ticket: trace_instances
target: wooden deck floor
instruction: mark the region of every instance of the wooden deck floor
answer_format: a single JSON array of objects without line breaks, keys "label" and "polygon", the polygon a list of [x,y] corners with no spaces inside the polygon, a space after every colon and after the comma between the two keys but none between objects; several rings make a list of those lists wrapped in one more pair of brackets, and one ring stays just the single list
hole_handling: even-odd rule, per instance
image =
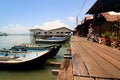
[{"label": "wooden deck floor", "polygon": [[81,38],[76,36],[72,36],[70,42],[72,58],[73,72],[73,80],[102,80],[116,79],[120,79],[120,51],[110,47],[88,41],[84,38]]},{"label": "wooden deck floor", "polygon": [[60,70],[58,75],[57,80],[73,80],[73,75],[72,68],[73,70],[72,65],[72,60],[70,59],[64,59],[63,58],[62,63],[60,67]]}]

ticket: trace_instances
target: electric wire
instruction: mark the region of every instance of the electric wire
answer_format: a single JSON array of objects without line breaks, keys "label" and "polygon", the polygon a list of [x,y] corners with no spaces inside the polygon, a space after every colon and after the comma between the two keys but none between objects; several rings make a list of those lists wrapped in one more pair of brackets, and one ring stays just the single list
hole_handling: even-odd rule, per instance
[{"label": "electric wire", "polygon": [[84,0],[84,1],[81,8],[78,13],[77,15],[78,17],[81,13],[81,12],[83,9],[86,3],[86,0]]},{"label": "electric wire", "polygon": [[86,3],[86,0],[84,0],[83,4],[82,4],[81,8],[78,13],[76,17],[76,25],[77,27],[79,20],[78,22],[78,17],[81,13],[81,12],[83,9]]}]

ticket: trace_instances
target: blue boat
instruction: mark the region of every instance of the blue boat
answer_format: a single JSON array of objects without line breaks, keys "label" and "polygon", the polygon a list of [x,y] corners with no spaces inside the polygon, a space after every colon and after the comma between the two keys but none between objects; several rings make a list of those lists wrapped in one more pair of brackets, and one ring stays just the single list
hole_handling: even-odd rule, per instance
[{"label": "blue boat", "polygon": [[45,39],[37,38],[35,39],[35,43],[60,43],[58,44],[62,43],[65,43],[68,39],[69,41],[70,37],[56,37],[52,36],[54,37],[49,37]]},{"label": "blue boat", "polygon": [[26,51],[26,49],[34,49],[34,50],[39,49],[50,48],[48,47],[52,48],[51,55],[50,53],[51,56],[50,57],[56,56],[57,53],[61,47],[61,44],[47,44],[49,45],[45,44],[47,45],[34,44],[23,44],[19,45],[13,45],[15,46],[11,48],[16,51],[22,50],[20,51]]},{"label": "blue boat", "polygon": [[17,47],[12,47],[11,49],[7,50],[6,49],[0,50],[0,69],[8,69],[12,70],[10,69],[18,70],[22,70],[31,69],[38,68],[42,66],[43,66],[43,65],[46,61],[48,59],[51,57],[55,56],[60,48],[62,46],[58,45],[60,46],[53,46],[45,47],[33,48]]}]

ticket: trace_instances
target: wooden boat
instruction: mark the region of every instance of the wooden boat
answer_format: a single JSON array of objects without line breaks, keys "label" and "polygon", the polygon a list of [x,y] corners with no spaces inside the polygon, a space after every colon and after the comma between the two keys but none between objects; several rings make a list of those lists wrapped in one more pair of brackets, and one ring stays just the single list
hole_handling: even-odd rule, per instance
[{"label": "wooden boat", "polygon": [[49,37],[45,39],[41,39],[37,38],[35,39],[35,43],[60,43],[58,44],[63,43],[70,39],[70,37]]},{"label": "wooden boat", "polygon": [[49,45],[46,44],[46,45],[32,44],[22,44],[20,45],[13,45],[15,46],[11,48],[13,48],[17,51],[20,49],[22,49],[22,51],[27,51],[24,49],[36,49],[49,48],[49,47],[52,48],[51,55],[50,53],[51,56],[50,57],[56,56],[56,55],[59,50],[61,46],[61,44],[49,44],[51,45],[47,44]]},{"label": "wooden boat", "polygon": [[[38,68],[42,66],[43,66],[43,65],[46,61],[46,60],[55,55],[56,55],[60,47],[61,46],[54,46],[56,47],[52,46],[53,47],[49,46],[51,47],[44,47],[40,48],[42,47],[36,48],[24,48],[23,50],[23,47],[19,48],[21,47],[17,48],[19,47],[15,47],[9,50],[1,50],[0,53],[0,69],[8,69],[13,70],[11,69],[16,70],[24,70]],[[15,50],[18,48],[20,50]]]}]

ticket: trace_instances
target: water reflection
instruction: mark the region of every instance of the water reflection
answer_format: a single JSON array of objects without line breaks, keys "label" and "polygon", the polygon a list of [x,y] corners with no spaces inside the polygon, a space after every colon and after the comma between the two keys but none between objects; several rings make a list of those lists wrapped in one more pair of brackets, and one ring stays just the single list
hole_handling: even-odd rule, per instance
[{"label": "water reflection", "polygon": [[[51,76],[48,74],[45,73],[49,72],[45,69],[39,69],[41,70],[37,69],[39,70],[25,71],[0,71],[0,76],[1,74],[0,79],[3,80],[50,80]],[[46,76],[47,76],[47,77],[46,78]]]}]

